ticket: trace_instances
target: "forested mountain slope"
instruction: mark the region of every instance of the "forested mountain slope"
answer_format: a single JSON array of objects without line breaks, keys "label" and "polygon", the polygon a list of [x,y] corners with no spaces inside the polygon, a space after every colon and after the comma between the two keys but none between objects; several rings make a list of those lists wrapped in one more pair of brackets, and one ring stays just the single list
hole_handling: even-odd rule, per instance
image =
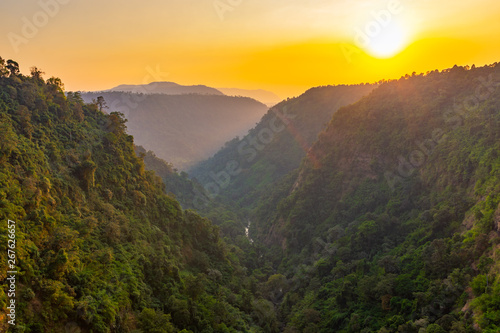
[{"label": "forested mountain slope", "polygon": [[117,113],[103,114],[95,104],[84,104],[78,93],[64,93],[61,81],[57,78],[43,79],[39,70],[33,68],[30,76],[21,75],[17,62],[0,60],[0,281],[0,331],[6,332],[11,297],[7,295],[7,271],[12,269],[7,267],[8,220],[15,221],[16,253],[16,326],[9,326],[9,332],[260,332],[269,324],[266,315],[250,290],[251,284],[239,262],[239,250],[222,242],[217,228],[191,211],[183,211],[176,200],[164,194],[162,181],[153,173],[145,170],[143,161],[134,154],[132,137],[125,132],[125,120]]},{"label": "forested mountain slope", "polygon": [[[221,192],[217,200],[201,206],[220,226],[229,244],[221,239],[218,228],[192,211],[184,211],[175,199],[163,190],[177,189],[182,201],[211,196],[216,189],[192,181],[150,152],[136,148],[119,112],[102,113],[98,103],[85,104],[78,93],[64,94],[61,81],[55,77],[45,81],[34,67],[30,76],[20,75],[18,63],[0,60],[0,261],[0,303],[1,331],[7,330],[7,261],[8,219],[16,221],[16,321],[9,331],[42,332],[308,332],[498,332],[500,328],[500,64],[472,69],[460,67],[402,78],[372,87],[358,85],[360,101],[337,110],[331,105],[347,92],[329,87],[311,89],[304,96],[281,103],[242,141],[233,140],[212,161],[208,176]],[[311,129],[317,122],[302,113],[328,108],[333,115],[318,139]],[[245,226],[247,214],[252,218],[249,239],[232,225]],[[164,178],[166,185],[153,173],[145,170],[143,159]],[[281,159],[294,165],[279,164]]]},{"label": "forested mountain slope", "polygon": [[148,150],[141,146],[135,146],[134,149],[138,157],[143,158],[146,169],[153,171],[162,179],[165,186],[165,191],[179,202],[184,209],[195,209],[193,202],[197,192],[203,193],[205,191],[200,184],[195,181],[191,180],[186,172],[182,171],[179,172],[172,164],[161,159],[152,151]]},{"label": "forested mountain slope", "polygon": [[188,171],[189,175],[195,178],[206,188],[209,197],[220,195],[221,200],[243,208],[253,207],[256,203],[276,181],[298,168],[307,151],[316,140],[319,133],[324,129],[334,113],[341,107],[353,103],[374,89],[374,85],[363,85],[349,86],[329,86],[313,88],[298,97],[284,101],[271,108],[258,124],[243,138],[236,138],[229,142],[213,157],[195,166]]},{"label": "forested mountain slope", "polygon": [[[228,141],[238,135],[243,135],[258,122],[268,109],[265,105],[255,100],[244,97],[232,97],[221,95],[203,95],[199,94],[177,95],[153,94],[141,94],[122,92],[94,92],[82,94],[82,98],[89,103],[102,95],[110,111],[122,112],[128,121],[127,126],[129,134],[133,135],[136,143],[154,152],[161,158],[171,163],[177,168],[183,170],[211,156]],[[109,110],[103,107],[103,111]]]},{"label": "forested mountain slope", "polygon": [[286,332],[470,332],[476,329],[485,332],[499,332],[500,325],[500,64],[480,68],[456,67],[445,71],[409,76],[383,84],[357,103],[340,109],[308,153],[299,170],[280,183],[257,210],[253,238],[272,249],[268,258],[287,283],[288,292],[278,297],[279,317],[287,325]]}]

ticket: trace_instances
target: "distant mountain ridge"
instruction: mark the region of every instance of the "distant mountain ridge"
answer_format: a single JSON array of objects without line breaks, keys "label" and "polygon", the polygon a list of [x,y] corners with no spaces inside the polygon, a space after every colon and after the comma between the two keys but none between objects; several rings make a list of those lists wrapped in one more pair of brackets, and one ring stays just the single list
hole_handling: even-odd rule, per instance
[{"label": "distant mountain ridge", "polygon": [[235,88],[215,88],[204,85],[182,85],[174,82],[163,81],[159,81],[141,85],[123,84],[107,90],[103,92],[126,92],[142,94],[155,94],[178,95],[194,94],[205,95],[222,95],[238,97],[248,97],[256,100],[270,107],[273,106],[282,100],[280,97],[273,92],[261,89],[254,89],[254,90]]},{"label": "distant mountain ridge", "polygon": [[372,91],[377,85],[350,85],[327,86],[311,88],[299,97],[283,101],[271,108],[256,126],[245,137],[235,138],[229,142],[211,158],[193,166],[188,172],[191,177],[195,178],[201,183],[210,186],[213,181],[213,173],[221,172],[227,165],[235,161],[243,168],[240,176],[231,178],[230,182],[224,185],[220,194],[228,200],[233,201],[232,206],[252,207],[267,189],[272,184],[299,167],[308,150],[317,139],[318,135],[326,126],[335,112],[340,108],[355,102]]},{"label": "distant mountain ridge", "polygon": [[257,100],[265,104],[269,107],[273,106],[278,103],[282,100],[279,96],[272,92],[267,90],[259,89],[252,90],[235,88],[216,88],[220,91],[226,95],[231,96],[238,96],[249,97]]},{"label": "distant mountain ridge", "polygon": [[90,103],[101,95],[107,103],[109,112],[116,111],[123,113],[127,120],[128,133],[133,135],[137,144],[155,152],[157,156],[171,163],[181,170],[185,170],[196,163],[208,158],[227,142],[236,136],[242,136],[258,122],[268,109],[265,105],[253,99],[246,97],[235,97],[220,95],[187,94],[183,95],[153,94],[141,94],[126,92],[113,91],[109,92],[96,92],[82,93],[83,101]]},{"label": "distant mountain ridge", "polygon": [[220,90],[203,85],[182,85],[172,82],[162,81],[164,82],[152,82],[148,84],[138,85],[131,85],[123,84],[105,91],[110,92],[129,92],[133,93],[154,94],[179,95],[190,94],[213,95],[225,95]]}]

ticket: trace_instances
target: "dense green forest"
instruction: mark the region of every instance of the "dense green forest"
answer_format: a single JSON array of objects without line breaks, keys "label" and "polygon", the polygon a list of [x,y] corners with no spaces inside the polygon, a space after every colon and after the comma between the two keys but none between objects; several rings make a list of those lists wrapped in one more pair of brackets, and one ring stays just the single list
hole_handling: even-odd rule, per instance
[{"label": "dense green forest", "polygon": [[[20,332],[308,332],[498,332],[500,328],[500,66],[460,67],[404,77],[375,85],[325,87],[313,88],[300,97],[284,101],[269,111],[247,137],[230,141],[217,155],[193,169],[195,180],[146,149],[135,145],[123,115],[111,109],[104,113],[102,99],[86,104],[79,93],[65,92],[60,78],[44,79],[41,70],[32,67],[30,75],[21,74],[17,62],[0,60],[0,278],[0,331]],[[16,222],[17,305],[15,326],[7,326],[8,219]],[[219,187],[206,187],[208,181]]]},{"label": "dense green forest", "polygon": [[[182,171],[180,172],[171,164],[157,157],[153,151],[147,151],[141,146],[135,146],[136,154],[144,160],[145,168],[155,172],[162,179],[165,186],[165,190],[168,194],[176,199],[184,209],[193,209],[203,216],[209,219],[218,226],[225,241],[241,248],[249,250],[249,241],[245,234],[245,228],[247,225],[243,223],[244,219],[240,218],[241,211],[230,206],[219,200],[211,200],[204,188],[196,179],[191,179],[187,173]],[[201,198],[205,198],[201,201],[197,201]]]},{"label": "dense green forest", "polygon": [[202,186],[190,179],[187,173],[183,171],[179,172],[172,163],[167,162],[159,158],[152,150],[147,150],[139,145],[134,147],[135,152],[137,156],[143,159],[146,169],[153,171],[160,177],[165,185],[166,192],[177,200],[184,209],[194,209],[193,203],[195,195],[199,190],[204,192]]},{"label": "dense green forest", "polygon": [[[410,75],[382,84],[361,100],[336,112],[299,167],[272,183],[268,173],[259,170],[274,170],[268,158],[257,157],[257,162],[220,190],[217,200],[224,201],[231,207],[243,207],[241,215],[252,221],[250,232],[254,248],[260,250],[259,263],[248,267],[253,277],[272,280],[279,288],[266,297],[275,305],[277,318],[285,332],[496,332],[500,329],[500,265],[498,258],[500,247],[500,90],[500,64],[480,68],[458,67],[442,71]],[[223,151],[194,170],[197,176],[214,172],[237,155],[237,149]],[[253,184],[273,183],[248,201]],[[282,147],[272,153],[285,160],[290,151]],[[287,135],[293,136],[294,127],[289,126]]]},{"label": "dense green forest", "polygon": [[[355,102],[375,88],[375,85],[367,84],[349,86],[343,85],[312,88],[298,97],[286,100],[272,107],[257,125],[243,138],[236,138],[226,143],[224,147],[211,158],[194,166],[188,172],[191,177],[201,184],[205,190],[202,196],[199,191],[191,204],[199,210],[204,210],[215,201],[218,205],[223,204],[243,218],[247,215],[247,211],[252,209],[260,199],[273,189],[276,183],[292,171],[298,168],[307,151],[317,139],[319,134],[326,126],[335,112],[341,107]],[[242,228],[240,223],[235,224],[233,219],[224,225],[226,229],[233,228],[233,233]]]},{"label": "dense green forest", "polygon": [[5,332],[7,328],[7,220],[16,221],[17,290],[16,325],[8,327],[11,332],[262,332],[275,321],[264,309],[272,306],[253,295],[257,285],[246,275],[246,269],[240,264],[241,250],[226,244],[220,238],[218,228],[192,211],[183,211],[176,200],[165,194],[163,182],[153,172],[145,171],[144,162],[134,154],[133,138],[126,133],[126,120],[118,113],[102,113],[98,104],[85,104],[78,93],[64,93],[61,80],[53,77],[44,81],[41,70],[32,67],[30,76],[21,74],[16,61],[0,59],[0,228],[0,274],[3,287],[0,291],[0,331]]},{"label": "dense green forest", "polygon": [[84,101],[90,103],[99,97],[103,97],[106,105],[102,105],[104,112],[117,111],[123,113],[127,121],[127,133],[134,136],[135,143],[155,152],[157,156],[171,163],[181,170],[185,170],[198,162],[210,157],[226,142],[239,135],[245,135],[261,118],[267,112],[267,106],[251,98],[220,95],[188,94],[170,95],[159,93],[154,93],[144,88],[145,93],[137,93],[113,91],[103,92],[89,92],[80,94]]}]

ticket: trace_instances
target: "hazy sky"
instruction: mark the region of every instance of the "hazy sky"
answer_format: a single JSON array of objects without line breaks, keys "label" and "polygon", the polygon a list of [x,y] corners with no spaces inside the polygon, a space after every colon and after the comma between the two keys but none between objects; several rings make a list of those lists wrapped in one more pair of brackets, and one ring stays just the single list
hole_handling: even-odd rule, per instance
[{"label": "hazy sky", "polygon": [[283,97],[297,95],[312,86],[346,83],[371,82],[386,78],[397,78],[405,74],[468,64],[482,65],[500,61],[500,2],[496,0],[328,0],[149,0],[143,1],[121,0],[1,0],[0,5],[0,57],[17,60],[25,74],[31,66],[38,66],[50,76],[60,77],[68,90],[100,90],[123,84],[147,83],[155,80],[172,81],[183,84],[203,84],[216,87],[261,88],[271,90]]}]

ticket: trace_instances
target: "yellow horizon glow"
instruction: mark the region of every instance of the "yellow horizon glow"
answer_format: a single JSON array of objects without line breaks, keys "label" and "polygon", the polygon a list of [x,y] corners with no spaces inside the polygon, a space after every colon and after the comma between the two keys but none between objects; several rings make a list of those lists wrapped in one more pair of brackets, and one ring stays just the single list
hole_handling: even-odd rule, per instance
[{"label": "yellow horizon glow", "polygon": [[[45,77],[56,76],[62,79],[67,90],[103,90],[122,84],[141,84],[156,81],[150,71],[160,71],[162,80],[188,85],[203,84],[208,86],[271,90],[283,98],[295,96],[314,86],[334,84],[351,84],[397,78],[406,74],[449,68],[455,65],[483,65],[500,61],[500,3],[492,0],[464,0],[458,3],[450,0],[417,1],[405,0],[336,0],[291,0],[286,3],[281,1],[243,0],[222,14],[213,7],[217,3],[228,3],[227,0],[201,2],[194,0],[151,0],[144,4],[130,0],[100,2],[96,0],[41,0],[32,3],[7,0],[0,4],[0,12],[8,14],[0,22],[0,57],[18,61],[25,74],[31,66],[37,66],[47,73]],[[22,36],[23,19],[30,21],[42,11],[40,3],[58,2],[59,8],[26,44],[20,44],[16,53],[8,37],[10,32]]]}]

